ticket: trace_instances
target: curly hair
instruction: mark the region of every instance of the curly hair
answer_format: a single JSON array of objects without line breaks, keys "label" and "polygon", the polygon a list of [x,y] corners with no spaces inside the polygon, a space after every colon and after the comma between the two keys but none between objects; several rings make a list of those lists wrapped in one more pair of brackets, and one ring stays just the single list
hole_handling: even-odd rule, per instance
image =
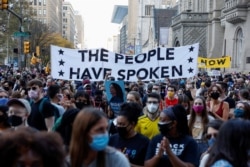
[{"label": "curly hair", "polygon": [[16,131],[7,131],[1,134],[0,137],[1,142],[0,145],[0,166],[18,166],[18,160],[21,156],[29,151],[31,151],[41,157],[41,160],[44,166],[61,167],[64,163],[65,153],[63,147],[63,143],[61,138],[58,133],[50,132],[45,132],[47,131],[42,132],[35,130],[31,128],[25,127],[26,128],[21,128]]}]

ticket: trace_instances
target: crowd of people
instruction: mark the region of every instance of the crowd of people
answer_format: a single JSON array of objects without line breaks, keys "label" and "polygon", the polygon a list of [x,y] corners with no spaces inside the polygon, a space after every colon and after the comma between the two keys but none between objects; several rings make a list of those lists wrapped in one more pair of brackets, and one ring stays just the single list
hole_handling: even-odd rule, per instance
[{"label": "crowd of people", "polygon": [[[102,81],[93,81],[84,77],[82,81],[73,81],[57,79],[43,72],[28,72],[9,69],[1,71],[0,76],[0,166],[9,167],[17,166],[24,167],[34,166],[39,167],[131,167],[171,167],[250,167],[250,74],[230,73],[219,76],[209,76],[205,73],[198,73],[195,77],[189,78],[143,81],[139,79],[135,82],[124,81],[124,88],[117,84],[113,77],[107,77]],[[109,93],[112,98],[107,98]]]}]

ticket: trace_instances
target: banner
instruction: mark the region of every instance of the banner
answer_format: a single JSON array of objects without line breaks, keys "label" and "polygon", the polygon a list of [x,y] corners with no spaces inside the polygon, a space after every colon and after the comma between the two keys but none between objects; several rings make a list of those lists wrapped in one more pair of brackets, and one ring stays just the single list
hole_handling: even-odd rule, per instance
[{"label": "banner", "polygon": [[207,71],[208,76],[220,76],[221,74],[222,73],[218,70],[213,70],[211,71]]},{"label": "banner", "polygon": [[166,48],[158,48],[150,50],[148,52],[130,56],[125,55],[112,52],[102,48],[101,49],[81,50],[64,48],[51,45],[51,73],[54,78],[68,80],[81,80],[84,78],[88,78],[93,81],[97,81],[104,80],[106,74],[111,72],[111,76],[115,78],[115,80],[136,81],[140,78],[141,80],[148,81],[153,79],[156,80],[162,80],[168,77],[169,79],[193,77],[197,72],[197,61],[199,46],[198,42],[197,44],[189,45],[180,47]]},{"label": "banner", "polygon": [[231,66],[231,60],[230,56],[224,56],[226,57],[218,58],[206,58],[198,57],[198,68],[230,68]]}]

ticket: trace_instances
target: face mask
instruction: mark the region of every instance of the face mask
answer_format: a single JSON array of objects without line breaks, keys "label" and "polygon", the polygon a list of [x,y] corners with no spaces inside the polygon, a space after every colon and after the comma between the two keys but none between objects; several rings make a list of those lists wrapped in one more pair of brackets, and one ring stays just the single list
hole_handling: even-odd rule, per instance
[{"label": "face mask", "polygon": [[13,115],[9,117],[9,121],[12,127],[13,126],[18,126],[22,124],[23,122],[22,117],[16,116],[17,115]]},{"label": "face mask", "polygon": [[173,98],[175,93],[173,92],[167,92],[168,97],[172,98],[172,96]]},{"label": "face mask", "polygon": [[0,98],[0,105],[6,105],[9,99],[7,98]]},{"label": "face mask", "polygon": [[4,87],[2,88],[6,91],[9,91],[9,87]]},{"label": "face mask", "polygon": [[164,122],[165,123],[159,122],[158,125],[159,131],[160,131],[162,135],[167,136],[169,131],[172,129],[172,121],[166,123]]},{"label": "face mask", "polygon": [[234,110],[234,114],[235,118],[242,118],[244,114],[244,110],[240,109],[241,108],[237,108]]},{"label": "face mask", "polygon": [[91,143],[89,144],[92,149],[96,151],[100,151],[105,149],[108,144],[109,138],[108,133],[103,133],[105,134],[100,134],[92,136],[93,139]]},{"label": "face mask", "polygon": [[211,93],[210,97],[216,100],[219,98],[220,94],[218,92],[214,92],[212,93]]},{"label": "face mask", "polygon": [[147,108],[150,113],[155,113],[158,109],[158,104],[156,104],[150,103],[152,104],[147,104]]},{"label": "face mask", "polygon": [[120,136],[120,137],[125,138],[127,135],[128,134],[127,127],[116,127],[117,131]]},{"label": "face mask", "polygon": [[152,93],[158,93],[159,95],[159,91],[157,90],[152,90]]},{"label": "face mask", "polygon": [[204,106],[199,106],[201,105],[197,106],[193,106],[193,110],[197,113],[202,113],[202,112],[204,108]]},{"label": "face mask", "polygon": [[129,88],[125,88],[125,91],[128,92],[131,90]]},{"label": "face mask", "polygon": [[82,109],[83,107],[88,106],[86,103],[82,102],[75,102],[75,104],[78,109]]},{"label": "face mask", "polygon": [[32,99],[37,99],[38,97],[38,92],[33,90],[31,90],[28,92],[28,96]]},{"label": "face mask", "polygon": [[208,141],[209,148],[210,146],[211,148],[214,144],[216,140],[214,137],[211,137]]}]

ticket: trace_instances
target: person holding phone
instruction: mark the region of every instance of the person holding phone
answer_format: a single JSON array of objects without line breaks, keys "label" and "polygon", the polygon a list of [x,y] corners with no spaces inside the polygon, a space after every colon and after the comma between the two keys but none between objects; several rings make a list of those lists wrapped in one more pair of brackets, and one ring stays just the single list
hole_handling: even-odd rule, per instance
[{"label": "person holding phone", "polygon": [[189,131],[187,119],[186,112],[183,106],[179,104],[172,106],[165,109],[160,113],[160,119],[158,125],[161,134],[157,135],[153,137],[149,144],[145,160],[145,167],[164,167],[181,166],[194,167],[199,164],[198,146],[194,139],[189,135]]}]

